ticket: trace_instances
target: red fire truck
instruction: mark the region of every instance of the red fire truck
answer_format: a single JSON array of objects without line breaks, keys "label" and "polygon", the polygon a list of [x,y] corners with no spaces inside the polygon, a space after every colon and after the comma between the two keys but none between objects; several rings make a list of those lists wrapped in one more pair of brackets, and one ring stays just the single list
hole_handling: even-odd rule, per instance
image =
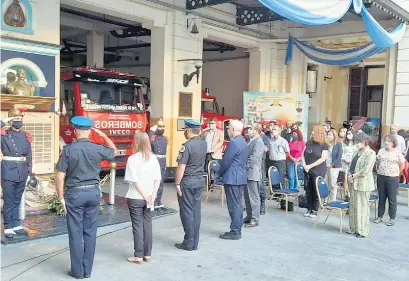
[{"label": "red fire truck", "polygon": [[202,102],[202,128],[207,128],[208,124],[207,120],[214,117],[217,121],[217,128],[224,131],[224,137],[223,152],[226,147],[230,140],[230,139],[227,133],[228,123],[229,125],[230,120],[239,120],[239,118],[232,116],[228,116],[224,115],[224,107],[220,108],[215,96],[207,94],[204,89],[202,92],[201,104]]},{"label": "red fire truck", "polygon": [[[70,122],[71,118],[75,116],[86,116],[94,120],[95,124],[94,126],[104,132],[116,145],[119,151],[120,155],[116,158],[117,168],[121,169],[125,168],[127,159],[132,153],[132,142],[135,131],[147,131],[149,124],[146,109],[150,101],[150,92],[142,79],[132,74],[126,73],[121,73],[114,70],[81,67],[68,71],[61,72],[61,106],[62,112],[60,122],[60,148],[73,141],[75,137],[73,128]],[[93,131],[90,136],[91,141],[98,143],[103,143],[103,139]],[[101,169],[105,170],[109,168],[109,163],[105,161],[101,163]]]}]

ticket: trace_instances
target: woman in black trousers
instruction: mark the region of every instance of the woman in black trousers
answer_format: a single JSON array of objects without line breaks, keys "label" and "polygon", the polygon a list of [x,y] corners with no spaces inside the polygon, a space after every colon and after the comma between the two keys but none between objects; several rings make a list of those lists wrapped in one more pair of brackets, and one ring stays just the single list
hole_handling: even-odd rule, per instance
[{"label": "woman in black trousers", "polygon": [[304,216],[314,218],[317,216],[318,207],[318,200],[315,183],[317,177],[319,176],[324,177],[327,169],[326,165],[326,161],[328,154],[328,146],[325,142],[326,138],[326,134],[325,130],[323,126],[314,126],[312,133],[312,138],[307,144],[302,157],[302,161],[305,173],[305,187],[306,192],[308,209]]},{"label": "woman in black trousers", "polygon": [[152,211],[161,179],[161,169],[157,157],[151,151],[150,141],[148,135],[144,132],[139,132],[135,134],[134,143],[134,149],[135,153],[128,158],[125,174],[125,182],[129,183],[129,188],[126,196],[132,223],[132,229],[134,240],[134,256],[129,258],[128,261],[133,263],[140,264],[151,261],[152,239]]},{"label": "woman in black trousers", "polygon": [[389,207],[388,212],[390,219],[387,225],[392,227],[395,223],[397,208],[397,192],[399,181],[399,176],[404,167],[404,156],[398,148],[397,150],[398,144],[397,138],[393,135],[389,133],[384,139],[385,148],[380,149],[377,155],[377,171],[378,175],[377,180],[377,185],[379,200],[378,217],[373,223],[378,223],[382,222],[385,211],[386,200],[388,199]]}]

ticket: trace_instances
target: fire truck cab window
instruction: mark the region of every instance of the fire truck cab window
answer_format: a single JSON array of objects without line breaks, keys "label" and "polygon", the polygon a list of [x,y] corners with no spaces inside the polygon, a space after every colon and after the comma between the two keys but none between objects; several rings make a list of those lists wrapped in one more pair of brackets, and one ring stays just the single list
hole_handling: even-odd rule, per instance
[{"label": "fire truck cab window", "polygon": [[102,110],[129,111],[140,112],[144,111],[140,89],[137,87],[126,85],[88,83],[80,83],[81,101],[82,106],[86,109]]}]

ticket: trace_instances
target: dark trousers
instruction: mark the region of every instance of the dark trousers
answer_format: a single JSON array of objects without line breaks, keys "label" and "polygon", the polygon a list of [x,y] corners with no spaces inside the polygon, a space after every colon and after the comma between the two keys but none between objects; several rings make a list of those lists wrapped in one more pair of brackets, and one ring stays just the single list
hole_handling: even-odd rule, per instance
[{"label": "dark trousers", "polygon": [[138,257],[141,258],[145,256],[151,256],[152,244],[152,212],[147,208],[147,204],[145,200],[139,199],[129,199],[128,197],[127,202],[128,206],[132,223],[132,229],[134,241],[134,257]]},{"label": "dark trousers", "polygon": [[378,175],[377,180],[377,186],[379,197],[378,217],[383,217],[385,210],[386,201],[388,198],[389,208],[388,212],[390,219],[395,219],[397,210],[397,192],[399,181],[399,177],[392,177],[388,176]]},{"label": "dark trousers", "polygon": [[261,170],[262,172],[262,181],[260,187],[260,200],[265,201],[267,196],[266,192],[266,188],[265,181],[267,178],[267,172],[268,168],[266,168],[266,164],[267,160],[266,158],[267,154],[268,153],[264,152],[264,156],[263,157]]},{"label": "dark trousers", "polygon": [[158,206],[162,204],[161,199],[162,201],[163,192],[163,188],[164,182],[166,175],[166,158],[158,158],[160,164],[161,170],[161,178],[160,185],[157,192],[157,196],[154,203],[155,206]]},{"label": "dark trousers", "polygon": [[19,212],[19,208],[23,193],[26,185],[26,181],[22,181],[18,182],[12,181],[2,180],[2,185],[4,205],[3,206],[4,225],[4,229],[11,229],[20,226]]},{"label": "dark trousers", "polygon": [[308,173],[304,173],[304,187],[306,191],[307,205],[308,211],[318,211],[319,203],[315,184],[317,176],[310,172]]},{"label": "dark trousers", "polygon": [[243,223],[243,207],[242,202],[244,194],[244,189],[245,185],[224,185],[228,210],[231,220],[230,228],[230,232],[237,234],[241,234],[241,231]]},{"label": "dark trousers", "polygon": [[282,189],[283,188],[285,188],[285,178],[287,166],[286,165],[286,161],[284,160],[280,160],[278,161],[271,161],[272,166],[275,166],[278,170],[280,174],[281,178]]},{"label": "dark trousers", "polygon": [[192,178],[187,178],[182,180],[181,184],[182,196],[178,196],[178,200],[180,212],[180,216],[183,227],[185,233],[184,237],[183,244],[186,248],[192,249],[198,247],[199,240],[199,236],[201,220],[201,205],[202,195],[204,188],[204,178],[198,178],[196,179]]},{"label": "dark trousers", "polygon": [[208,170],[208,165],[211,160],[213,160],[212,154],[211,153],[207,153],[206,155],[205,162],[204,170],[207,174]]},{"label": "dark trousers", "polygon": [[67,221],[72,275],[78,277],[91,274],[95,251],[96,245],[97,224],[100,196],[100,190],[97,185],[95,188],[67,188],[67,189],[64,195],[67,209]]}]

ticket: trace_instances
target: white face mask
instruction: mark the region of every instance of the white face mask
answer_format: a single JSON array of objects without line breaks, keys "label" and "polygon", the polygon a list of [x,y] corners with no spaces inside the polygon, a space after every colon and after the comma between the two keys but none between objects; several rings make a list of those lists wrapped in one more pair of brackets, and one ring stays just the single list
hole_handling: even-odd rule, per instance
[{"label": "white face mask", "polygon": [[347,135],[347,139],[350,140],[354,139],[353,138],[353,135]]},{"label": "white face mask", "polygon": [[214,124],[209,124],[209,129],[214,130],[216,129],[216,125]]},{"label": "white face mask", "polygon": [[385,141],[385,148],[392,148],[393,145],[392,144],[390,141]]},{"label": "white face mask", "polygon": [[278,130],[273,130],[272,132],[273,136],[278,136],[279,134]]}]

